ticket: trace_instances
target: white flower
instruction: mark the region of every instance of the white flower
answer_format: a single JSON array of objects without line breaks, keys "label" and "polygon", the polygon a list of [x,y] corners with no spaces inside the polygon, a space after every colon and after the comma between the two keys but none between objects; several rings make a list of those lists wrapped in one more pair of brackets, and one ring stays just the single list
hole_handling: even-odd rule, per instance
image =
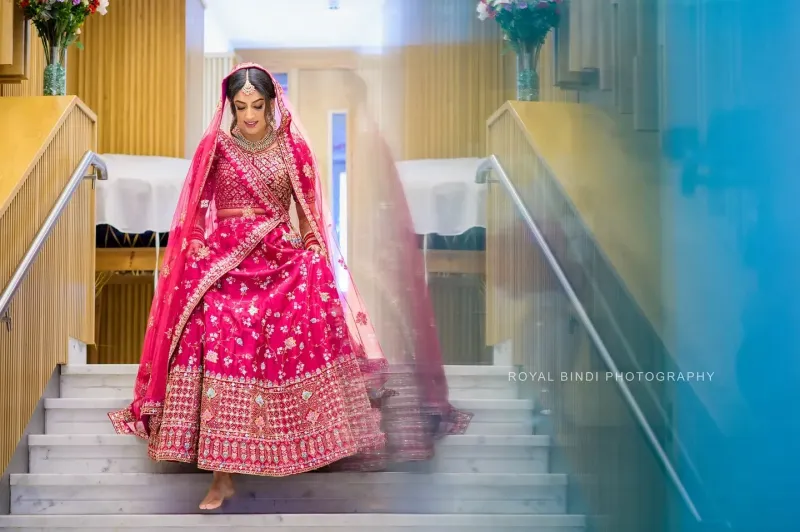
[{"label": "white flower", "polygon": [[501,6],[505,4],[510,4],[514,3],[514,0],[489,0],[490,3],[495,6]]},{"label": "white flower", "polygon": [[479,20],[483,21],[489,18],[487,5],[483,2],[479,2],[477,6],[477,11]]},{"label": "white flower", "polygon": [[107,9],[109,4],[109,0],[99,0],[99,4],[97,10],[101,15],[106,15],[107,13]]}]

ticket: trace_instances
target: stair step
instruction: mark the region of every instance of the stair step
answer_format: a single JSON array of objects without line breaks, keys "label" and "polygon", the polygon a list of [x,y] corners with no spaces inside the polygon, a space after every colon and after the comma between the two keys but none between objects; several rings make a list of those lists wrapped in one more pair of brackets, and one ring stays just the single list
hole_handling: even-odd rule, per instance
[{"label": "stair step", "polygon": [[[311,473],[283,478],[236,477],[238,494],[225,505],[224,512],[236,514],[264,512],[317,514],[321,513],[508,514],[563,514],[566,510],[567,475],[554,474],[392,473]],[[197,504],[204,496],[210,481],[209,474],[23,474],[11,476],[11,512],[15,514],[64,515],[87,514],[198,514]]]},{"label": "stair step", "polygon": [[[113,427],[108,418],[108,412],[126,407],[131,400],[118,398],[95,399],[87,398],[63,398],[45,400],[46,424],[46,433],[51,434],[114,434]],[[520,399],[502,400],[453,400],[454,406],[475,413],[474,418],[468,429],[468,434],[499,435],[524,435],[533,433],[533,401]]]},{"label": "stair step", "polygon": [[[160,473],[194,472],[195,468],[186,464],[152,461],[147,455],[146,442],[132,436],[111,434],[107,435],[48,435],[30,435],[28,439],[30,463],[30,472],[38,474]],[[435,459],[421,466],[430,467],[431,472],[454,473],[544,473],[549,472],[549,451],[550,441],[547,436],[531,436],[456,435],[447,437],[437,442]]]},{"label": "stair step", "polygon": [[[61,398],[132,398],[134,381],[138,369],[137,365],[95,364],[97,365],[76,365],[62,366],[61,377]],[[518,395],[518,383],[509,380],[508,373],[514,371],[512,367],[498,366],[445,366],[445,372],[447,376],[451,399],[455,400],[468,399],[516,399]]]},{"label": "stair step", "polygon": [[238,532],[254,532],[264,530],[293,530],[299,532],[338,532],[353,531],[376,532],[485,532],[489,530],[496,532],[584,532],[585,520],[584,516],[562,515],[409,515],[385,514],[289,515],[270,514],[232,515],[213,514],[209,515],[185,515],[92,515],[0,516],[0,528],[31,532],[48,532],[96,530],[105,532],[112,530],[131,532],[190,532],[199,529],[213,531],[228,529]]}]

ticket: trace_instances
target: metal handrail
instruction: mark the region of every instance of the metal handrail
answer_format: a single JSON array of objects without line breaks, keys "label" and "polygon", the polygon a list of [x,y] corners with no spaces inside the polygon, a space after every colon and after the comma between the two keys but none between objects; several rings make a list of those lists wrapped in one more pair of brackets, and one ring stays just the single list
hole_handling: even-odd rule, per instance
[{"label": "metal handrail", "polygon": [[[28,250],[21,260],[0,297],[0,322],[5,323],[7,330],[11,330],[13,324],[9,308],[12,300],[52,230],[80,184],[85,179],[91,179],[94,187],[95,180],[108,180],[108,174],[105,162],[94,152],[89,149],[83,157],[34,238]],[[94,167],[94,171],[87,175],[88,167]]]},{"label": "metal handrail", "polygon": [[[545,257],[566,293],[609,371],[615,374],[619,373],[618,368],[561,267],[517,190],[495,155],[491,155],[481,163],[477,171],[477,183],[488,183],[488,174],[492,169],[498,175],[499,181],[505,188],[528,227],[533,234]],[[618,385],[624,398],[667,474],[684,502],[696,521],[703,522],[701,515],[667,455],[630,390],[623,379],[613,379]]]}]

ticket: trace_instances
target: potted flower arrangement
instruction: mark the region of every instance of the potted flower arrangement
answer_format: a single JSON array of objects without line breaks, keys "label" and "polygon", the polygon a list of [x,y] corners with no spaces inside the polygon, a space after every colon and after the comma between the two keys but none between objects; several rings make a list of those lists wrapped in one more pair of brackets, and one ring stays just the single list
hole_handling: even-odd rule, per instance
[{"label": "potted flower arrangement", "polygon": [[479,20],[494,20],[500,27],[506,40],[517,55],[517,99],[525,101],[539,100],[539,78],[537,69],[540,52],[549,32],[560,24],[562,0],[480,0],[477,6]]},{"label": "potted flower arrangement", "polygon": [[89,16],[95,13],[106,14],[109,0],[19,0],[19,6],[27,19],[31,21],[38,33],[43,45],[46,63],[44,74],[44,95],[64,95],[66,91],[66,72],[65,63],[67,48],[73,44],[81,48],[81,43],[77,41],[81,26]]}]

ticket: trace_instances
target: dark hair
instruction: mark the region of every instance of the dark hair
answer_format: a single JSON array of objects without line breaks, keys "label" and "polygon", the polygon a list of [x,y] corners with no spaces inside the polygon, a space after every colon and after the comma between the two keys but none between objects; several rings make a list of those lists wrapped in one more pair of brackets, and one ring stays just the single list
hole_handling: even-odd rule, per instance
[{"label": "dark hair", "polygon": [[[250,68],[237,71],[228,78],[226,89],[226,94],[230,104],[233,117],[232,129],[236,123],[236,108],[234,102],[235,95],[244,87],[247,78],[260,94],[266,98],[268,103],[276,98],[276,91],[271,77],[262,70],[255,68]],[[271,107],[267,105],[267,111]]]}]

